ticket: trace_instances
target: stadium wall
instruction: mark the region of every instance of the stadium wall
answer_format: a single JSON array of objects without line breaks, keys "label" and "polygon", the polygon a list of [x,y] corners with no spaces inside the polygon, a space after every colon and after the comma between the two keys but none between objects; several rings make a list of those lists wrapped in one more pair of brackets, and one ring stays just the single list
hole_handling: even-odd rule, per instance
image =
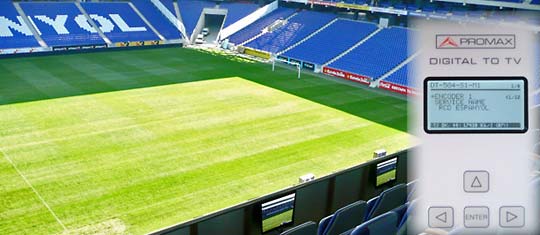
[{"label": "stadium wall", "polygon": [[[263,234],[268,235],[276,235],[285,230],[308,221],[318,221],[342,207],[359,200],[367,200],[396,185],[408,182],[407,169],[408,154],[409,149],[389,156],[375,159],[352,168],[302,184],[267,195],[199,218],[150,233],[154,235],[207,235],[224,234],[247,235],[262,235],[262,214],[261,207],[263,203],[272,200],[294,193],[296,195],[293,222],[290,226]],[[376,187],[377,174],[377,165],[397,157],[396,180],[392,183]]]}]

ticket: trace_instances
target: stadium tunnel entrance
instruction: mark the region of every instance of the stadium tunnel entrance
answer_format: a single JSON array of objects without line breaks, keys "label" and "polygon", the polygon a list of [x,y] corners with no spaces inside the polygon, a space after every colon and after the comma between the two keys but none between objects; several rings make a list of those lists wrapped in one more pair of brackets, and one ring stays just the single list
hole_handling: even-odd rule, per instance
[{"label": "stadium tunnel entrance", "polygon": [[228,9],[212,8],[205,8],[202,12],[196,27],[193,32],[191,36],[191,43],[201,44],[204,43],[215,43],[217,39],[224,24],[225,19],[228,12]]},{"label": "stadium tunnel entrance", "polygon": [[216,14],[206,14],[204,15],[205,21],[204,28],[208,28],[208,33],[206,36],[206,42],[209,43],[214,43],[217,39],[224,23],[226,15]]}]

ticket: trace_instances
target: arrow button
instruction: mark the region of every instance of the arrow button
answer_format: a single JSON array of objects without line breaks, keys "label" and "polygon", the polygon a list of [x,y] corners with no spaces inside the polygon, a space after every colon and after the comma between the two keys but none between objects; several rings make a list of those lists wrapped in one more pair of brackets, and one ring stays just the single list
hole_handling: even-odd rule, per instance
[{"label": "arrow button", "polygon": [[500,208],[500,226],[504,228],[520,228],[525,226],[525,208],[520,206],[506,206]]},{"label": "arrow button", "polygon": [[464,191],[468,193],[485,193],[489,191],[489,180],[490,176],[488,172],[486,171],[465,171],[463,178],[464,176],[463,183]]},{"label": "arrow button", "polygon": [[445,212],[441,214],[437,216],[436,215],[436,219],[437,219],[442,222],[445,223],[447,223],[447,219],[448,215],[447,212]]},{"label": "arrow button", "polygon": [[429,220],[429,227],[434,228],[452,228],[454,225],[454,211],[452,207],[431,207],[428,212]]},{"label": "arrow button", "polygon": [[506,222],[509,223],[513,221],[518,218],[518,216],[512,213],[507,211],[506,214]]}]

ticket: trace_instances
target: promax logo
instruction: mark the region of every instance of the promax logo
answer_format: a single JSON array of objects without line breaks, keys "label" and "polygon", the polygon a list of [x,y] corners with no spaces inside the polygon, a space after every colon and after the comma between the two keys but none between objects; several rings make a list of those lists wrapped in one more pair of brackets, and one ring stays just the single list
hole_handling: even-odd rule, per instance
[{"label": "promax logo", "polygon": [[439,49],[516,49],[516,36],[513,34],[447,34],[436,35],[436,48]]}]

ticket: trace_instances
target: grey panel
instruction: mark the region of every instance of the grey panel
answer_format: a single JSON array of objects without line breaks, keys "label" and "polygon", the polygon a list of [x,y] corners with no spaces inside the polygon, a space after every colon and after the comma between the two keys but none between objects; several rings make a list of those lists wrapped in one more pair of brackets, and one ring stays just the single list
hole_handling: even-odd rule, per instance
[{"label": "grey panel", "polygon": [[328,203],[328,195],[329,179],[324,181],[315,183],[303,188],[297,190],[295,211],[294,220],[295,225],[301,224],[308,221],[318,221],[331,213],[327,213]]},{"label": "grey panel", "polygon": [[199,223],[198,225],[198,235],[215,235],[219,234],[236,235],[240,235],[244,234],[244,214],[242,209],[239,209],[213,218]]}]

